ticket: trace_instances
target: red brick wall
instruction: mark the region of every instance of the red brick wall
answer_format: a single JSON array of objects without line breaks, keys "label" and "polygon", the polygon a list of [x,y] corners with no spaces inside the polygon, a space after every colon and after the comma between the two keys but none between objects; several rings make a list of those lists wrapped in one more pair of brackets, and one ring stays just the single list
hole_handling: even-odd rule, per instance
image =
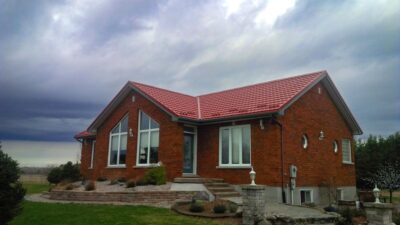
[{"label": "red brick wall", "polygon": [[[333,182],[339,186],[355,186],[355,174],[354,165],[347,165],[342,163],[341,140],[345,138],[352,140],[351,132],[322,85],[317,85],[293,104],[279,120],[283,123],[284,135],[284,181],[286,185],[289,181],[289,167],[292,163],[298,167],[297,186],[315,186]],[[280,131],[278,125],[265,124],[265,129],[261,131],[258,120],[247,121],[237,122],[235,124],[251,124],[251,161],[257,174],[256,179],[257,183],[277,186],[281,186]],[[219,127],[233,125],[230,123],[221,125],[209,125],[198,128],[198,172],[200,176],[224,178],[227,182],[241,184],[249,182],[249,169],[218,169],[219,145]],[[301,137],[305,132],[309,138],[309,146],[306,151],[301,148]],[[339,150],[336,155],[333,151],[333,140],[338,140]],[[325,134],[325,139],[321,141],[318,139],[321,129]],[[318,94],[318,87],[321,87],[322,94]],[[354,162],[354,151],[352,156]]]},{"label": "red brick wall", "polygon": [[[182,161],[183,127],[182,125],[171,121],[171,117],[139,94],[133,92],[128,95],[97,130],[96,143],[96,155],[94,163],[94,168],[92,172],[88,169],[88,159],[87,153],[90,153],[84,144],[81,160],[82,161],[81,172],[89,179],[96,179],[101,176],[111,179],[121,177],[137,179],[143,175],[146,169],[144,168],[135,168],[136,164],[136,155],[138,132],[138,114],[140,109],[160,124],[159,160],[166,166],[168,179],[170,180],[181,175],[182,171]],[[126,163],[126,168],[107,168],[108,160],[109,138],[109,133],[115,126],[127,113],[128,115],[128,125],[133,131],[133,137],[128,136]],[[135,95],[135,102],[132,102],[132,95]]]},{"label": "red brick wall", "polygon": [[[333,182],[337,185],[346,186],[355,186],[355,174],[354,165],[346,165],[342,163],[341,140],[345,138],[352,139],[352,134],[332,101],[323,86],[318,84],[293,104],[285,113],[283,117],[278,118],[284,125],[284,182],[289,183],[289,167],[292,163],[298,167],[297,186],[316,186],[325,183]],[[112,178],[124,177],[129,178],[138,178],[143,175],[145,168],[133,168],[136,164],[136,155],[138,116],[139,108],[145,112],[160,124],[160,136],[159,159],[166,165],[168,180],[182,176],[183,140],[183,125],[171,121],[171,117],[140,95],[132,92],[114,111],[111,115],[97,131],[96,155],[93,170],[88,170],[90,159],[90,145],[83,145],[82,160],[82,173],[91,180],[101,176]],[[236,122],[236,124],[251,124],[251,161],[257,173],[256,183],[277,186],[281,186],[281,165],[280,130],[277,125],[267,124],[267,120],[264,120],[265,129],[261,131],[258,120]],[[227,182],[241,184],[249,182],[249,169],[218,169],[219,141],[219,127],[232,125],[232,123],[198,126],[198,150],[197,170],[200,177],[217,178],[224,178]],[[107,168],[109,137],[110,131],[127,112],[129,116],[129,128],[133,128],[133,137],[128,137],[128,143],[126,169]],[[309,146],[307,150],[301,149],[301,137],[305,132],[309,138]],[[333,153],[332,140],[338,140],[339,150],[337,154]],[[321,130],[325,132],[325,139],[320,141],[318,137]],[[132,94],[137,98],[133,104],[131,100]],[[318,94],[318,87],[321,87],[322,93]]]}]

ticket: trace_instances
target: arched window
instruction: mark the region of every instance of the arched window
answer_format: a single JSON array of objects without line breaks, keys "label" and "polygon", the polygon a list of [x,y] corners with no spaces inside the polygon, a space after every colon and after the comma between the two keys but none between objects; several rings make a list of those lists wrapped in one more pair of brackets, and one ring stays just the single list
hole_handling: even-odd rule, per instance
[{"label": "arched window", "polygon": [[333,149],[334,153],[337,153],[338,151],[338,143],[335,139],[333,142]]},{"label": "arched window", "polygon": [[140,110],[139,117],[139,132],[138,137],[137,164],[140,165],[148,165],[158,163],[158,159],[159,137],[159,132],[160,128],[158,123],[146,114]]},{"label": "arched window", "polygon": [[109,166],[125,166],[126,160],[127,143],[128,129],[128,116],[125,116],[113,129],[110,134],[109,156]]},{"label": "arched window", "polygon": [[308,140],[308,138],[306,134],[304,134],[301,139],[301,145],[303,149],[307,149],[308,147],[308,143],[309,145]]}]

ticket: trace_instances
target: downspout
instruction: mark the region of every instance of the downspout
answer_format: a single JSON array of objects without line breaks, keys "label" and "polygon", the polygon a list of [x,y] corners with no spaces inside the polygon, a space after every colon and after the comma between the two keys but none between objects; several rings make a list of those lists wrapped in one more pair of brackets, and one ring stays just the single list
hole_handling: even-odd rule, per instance
[{"label": "downspout", "polygon": [[285,203],[286,203],[286,197],[284,189],[284,165],[283,161],[284,159],[283,144],[283,125],[277,120],[273,117],[271,118],[272,122],[276,124],[280,127],[280,143],[281,155],[280,153],[281,159],[281,186],[282,202]]}]

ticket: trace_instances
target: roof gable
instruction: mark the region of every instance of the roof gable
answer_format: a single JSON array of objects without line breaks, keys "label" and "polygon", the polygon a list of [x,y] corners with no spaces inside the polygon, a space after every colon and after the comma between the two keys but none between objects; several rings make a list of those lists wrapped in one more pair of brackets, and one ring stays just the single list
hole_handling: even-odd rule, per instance
[{"label": "roof gable", "polygon": [[275,113],[283,114],[286,109],[316,84],[321,80],[328,90],[339,110],[343,114],[346,121],[352,129],[354,134],[363,134],[356,121],[328,75],[326,71],[321,71],[302,75],[238,88],[197,96],[192,96],[148,85],[130,81],[124,87],[88,128],[89,131],[94,131],[131,90],[136,91],[155,104],[167,113],[176,119],[186,120],[194,122],[203,122],[229,119],[247,116],[263,115]]}]

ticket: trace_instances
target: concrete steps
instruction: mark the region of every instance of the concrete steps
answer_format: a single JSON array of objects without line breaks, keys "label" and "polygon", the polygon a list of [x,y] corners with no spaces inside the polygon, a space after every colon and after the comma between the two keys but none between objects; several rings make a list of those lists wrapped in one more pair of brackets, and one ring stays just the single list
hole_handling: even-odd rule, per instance
[{"label": "concrete steps", "polygon": [[241,196],[240,193],[235,190],[230,184],[226,183],[221,179],[217,179],[219,180],[212,180],[208,182],[204,183],[204,184],[209,191],[214,195],[216,199],[220,198],[235,197],[239,197]]}]

